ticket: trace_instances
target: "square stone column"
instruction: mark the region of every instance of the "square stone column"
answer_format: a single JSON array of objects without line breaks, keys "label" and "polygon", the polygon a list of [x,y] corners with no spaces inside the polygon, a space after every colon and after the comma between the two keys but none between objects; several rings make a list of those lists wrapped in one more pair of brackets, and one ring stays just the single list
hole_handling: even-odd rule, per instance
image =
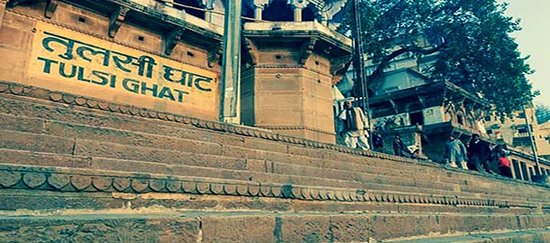
[{"label": "square stone column", "polygon": [[332,86],[339,78],[346,65],[351,59],[351,40],[315,22],[280,22],[278,23],[247,23],[243,34],[245,38],[245,50],[242,76],[241,107],[242,122],[246,125],[254,126],[272,130],[280,133],[313,140],[321,142],[334,143],[335,139],[332,91]]}]

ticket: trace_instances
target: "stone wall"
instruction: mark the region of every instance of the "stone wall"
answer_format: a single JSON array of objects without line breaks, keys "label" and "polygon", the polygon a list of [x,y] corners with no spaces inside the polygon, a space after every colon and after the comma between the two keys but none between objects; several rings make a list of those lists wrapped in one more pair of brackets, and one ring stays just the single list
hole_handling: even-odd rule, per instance
[{"label": "stone wall", "polygon": [[[534,231],[546,236],[545,230],[550,224],[547,186],[443,167],[434,163],[359,150],[292,137],[257,129],[218,123],[152,110],[138,110],[128,106],[12,83],[0,82],[0,218],[0,241],[34,241],[38,239],[66,241],[94,239],[106,241],[175,241],[211,242],[223,240],[282,242],[305,242],[372,241],[432,237],[465,236],[472,233],[493,235],[517,233],[516,238]],[[541,238],[526,238],[532,243]]]},{"label": "stone wall", "polygon": [[[62,2],[55,1],[57,5],[47,18],[44,13],[49,6],[47,0],[13,7],[0,9],[3,16],[0,27],[0,52],[3,57],[0,61],[0,79],[72,93],[76,95],[90,95],[104,100],[124,103],[143,108],[148,108],[188,115],[211,120],[217,120],[219,112],[219,75],[221,68],[217,62],[208,62],[219,52],[214,47],[219,46],[222,40],[206,36],[200,41],[188,32],[183,32],[171,37],[178,39],[168,45],[170,33],[138,26],[131,19],[143,21],[165,21],[171,17],[159,10],[136,4],[120,7],[110,2],[105,2],[104,8],[127,8],[118,23],[114,24],[110,10],[104,10],[99,6],[90,4],[86,9]],[[100,75],[109,78],[117,75],[116,89],[101,87],[93,84],[99,77],[91,74],[94,64],[106,49],[109,53],[105,59],[111,62],[103,68]],[[58,42],[42,43],[50,48],[40,52],[41,38],[48,39],[50,33],[63,36],[60,40],[72,41],[74,57],[63,59],[55,56],[61,49],[66,48]],[[211,91],[203,92],[194,87],[177,84],[182,76],[178,70],[183,70],[199,75],[207,76],[209,81],[201,83]],[[129,75],[130,71],[137,72],[138,59],[125,63],[127,56],[137,57],[152,57],[155,63],[149,76]],[[43,61],[35,59],[49,53],[58,59],[51,62],[51,70],[46,75],[46,67],[41,65]],[[130,91],[135,85],[135,94],[122,88],[122,78],[127,77],[137,81],[128,84]],[[169,65],[172,69],[172,82],[163,77],[164,65]],[[204,21],[205,34],[222,37],[217,29],[208,30],[208,24]],[[58,65],[64,65],[65,75],[74,79],[64,78],[56,73]],[[158,84],[158,91],[143,90],[146,94],[139,95],[141,89],[150,88]],[[73,75],[69,75],[72,64],[81,66]],[[174,25],[175,29],[186,22],[170,23],[165,22],[165,26]],[[82,57],[94,58],[88,66]],[[78,47],[92,48],[80,53]],[[116,54],[120,58],[118,63],[113,63]],[[151,16],[152,13],[161,16],[162,20]],[[6,1],[0,1],[0,5],[6,6]],[[170,90],[160,89],[167,86]],[[116,64],[120,64],[122,68],[117,68]],[[109,32],[114,28],[118,30]],[[60,72],[63,67],[59,66]]]},{"label": "stone wall", "polygon": [[288,23],[246,23],[244,32],[246,49],[245,58],[246,64],[243,69],[242,114],[244,124],[264,128],[288,135],[330,143],[334,143],[335,139],[332,91],[332,85],[339,81],[337,72],[345,68],[345,64],[350,61],[351,47],[350,40],[339,34],[315,22]]}]

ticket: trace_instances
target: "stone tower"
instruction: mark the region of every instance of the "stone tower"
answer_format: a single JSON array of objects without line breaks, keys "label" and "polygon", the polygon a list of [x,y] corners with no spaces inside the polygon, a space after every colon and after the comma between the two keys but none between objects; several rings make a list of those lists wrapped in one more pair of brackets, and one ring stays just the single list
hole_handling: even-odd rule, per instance
[{"label": "stone tower", "polygon": [[[270,11],[277,11],[281,19],[289,19],[288,16],[295,21],[267,22],[250,22],[245,24],[243,33],[245,42],[241,97],[242,101],[241,108],[242,122],[247,125],[265,128],[280,133],[327,143],[335,143],[331,88],[340,78],[351,58],[351,40],[323,24],[323,18],[311,19],[307,13],[308,1],[289,1],[287,8],[264,7],[263,15],[256,14],[256,17],[273,16]],[[316,16],[324,16],[322,12]],[[270,3],[276,4],[277,0]]]}]

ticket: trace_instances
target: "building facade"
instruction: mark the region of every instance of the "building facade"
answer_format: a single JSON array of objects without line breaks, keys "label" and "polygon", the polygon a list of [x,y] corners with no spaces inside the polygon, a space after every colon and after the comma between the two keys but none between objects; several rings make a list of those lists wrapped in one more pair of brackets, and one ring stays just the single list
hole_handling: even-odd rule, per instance
[{"label": "building facade", "polygon": [[[394,153],[392,144],[395,136],[399,135],[406,146],[420,149],[420,155],[440,163],[444,161],[445,144],[449,136],[453,135],[467,145],[473,134],[477,134],[486,142],[492,146],[503,143],[507,144],[510,150],[513,163],[514,178],[525,180],[532,180],[533,176],[537,175],[535,160],[532,154],[531,146],[524,117],[528,116],[534,129],[533,136],[539,152],[547,151],[547,137],[534,119],[534,108],[527,108],[525,112],[517,112],[513,119],[507,119],[503,122],[492,114],[490,104],[478,95],[470,92],[450,82],[434,82],[425,75],[431,68],[438,55],[437,52],[420,58],[406,54],[397,57],[386,68],[382,77],[369,83],[369,109],[372,117],[373,129],[382,135],[385,145],[379,150],[390,154]],[[337,85],[343,93],[349,93],[353,85],[353,70],[350,70],[342,82]],[[541,174],[546,175],[550,166],[550,161],[540,159]],[[368,62],[366,69],[366,74],[371,74],[376,68],[376,63]],[[420,39],[420,46],[430,46],[425,40]],[[497,164],[492,164],[493,171],[498,171]]]},{"label": "building facade", "polygon": [[[155,0],[63,1],[39,1],[12,0],[0,2],[0,50],[4,57],[0,62],[0,80],[74,94],[75,98],[86,96],[131,106],[137,109],[150,109],[208,120],[218,120],[221,112],[220,98],[224,89],[221,73],[222,65],[225,1],[217,0],[182,0],[160,1]],[[330,18],[341,10],[346,1],[322,1],[253,0],[243,1],[242,16],[244,23],[242,50],[240,56],[242,83],[237,87],[241,96],[234,97],[241,108],[239,113],[241,124],[268,129],[289,135],[330,143],[334,142],[331,86],[339,81],[343,71],[351,59],[351,40],[330,28]]]}]

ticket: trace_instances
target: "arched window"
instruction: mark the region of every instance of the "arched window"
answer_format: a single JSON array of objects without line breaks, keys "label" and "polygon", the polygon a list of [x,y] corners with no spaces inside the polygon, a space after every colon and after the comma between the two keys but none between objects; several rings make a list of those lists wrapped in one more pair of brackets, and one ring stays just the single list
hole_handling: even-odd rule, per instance
[{"label": "arched window", "polygon": [[287,3],[287,0],[273,0],[264,10],[262,16],[263,14],[263,19],[269,21],[293,21],[294,18],[293,11],[292,7]]},{"label": "arched window", "polygon": [[174,0],[174,8],[181,10],[184,10],[186,13],[202,19],[206,18],[205,17],[205,11],[199,9],[206,9],[199,2],[199,0]]},{"label": "arched window", "polygon": [[302,21],[314,21],[318,16],[317,10],[313,4],[309,4],[307,7],[302,10]]}]

